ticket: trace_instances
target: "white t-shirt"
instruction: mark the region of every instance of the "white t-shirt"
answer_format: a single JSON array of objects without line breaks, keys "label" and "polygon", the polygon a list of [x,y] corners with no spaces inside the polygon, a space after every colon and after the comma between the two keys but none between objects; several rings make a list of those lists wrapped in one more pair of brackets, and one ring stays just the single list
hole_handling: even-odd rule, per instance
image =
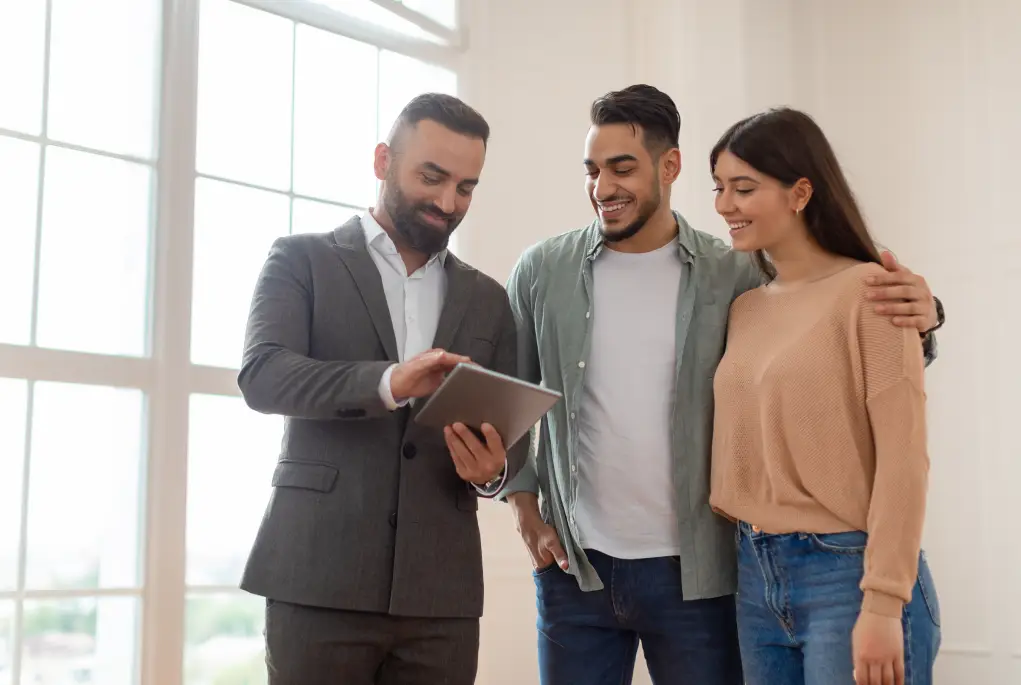
[{"label": "white t-shirt", "polygon": [[674,395],[676,354],[675,348],[677,303],[684,266],[675,240],[649,254],[620,253],[604,247],[593,264],[593,292],[591,344],[579,412],[578,491],[575,519],[582,546],[619,558],[632,559],[679,555],[680,549],[671,450],[670,422]]}]

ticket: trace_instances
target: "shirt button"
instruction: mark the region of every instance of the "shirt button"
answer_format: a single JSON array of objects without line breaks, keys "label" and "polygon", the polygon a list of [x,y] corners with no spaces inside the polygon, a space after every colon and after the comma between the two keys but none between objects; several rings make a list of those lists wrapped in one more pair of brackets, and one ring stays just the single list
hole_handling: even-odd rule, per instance
[{"label": "shirt button", "polygon": [[591,315],[591,312],[589,311],[587,311],[585,315],[586,319],[589,319]]},{"label": "shirt button", "polygon": [[571,412],[570,414],[570,418],[573,419],[577,418],[576,417],[576,413],[575,412]]},{"label": "shirt button", "polygon": [[577,465],[571,465],[571,471],[572,473],[576,473],[577,471]]},{"label": "shirt button", "polygon": [[579,361],[578,363],[578,367],[580,368],[584,368],[585,366],[585,362],[583,361]]}]

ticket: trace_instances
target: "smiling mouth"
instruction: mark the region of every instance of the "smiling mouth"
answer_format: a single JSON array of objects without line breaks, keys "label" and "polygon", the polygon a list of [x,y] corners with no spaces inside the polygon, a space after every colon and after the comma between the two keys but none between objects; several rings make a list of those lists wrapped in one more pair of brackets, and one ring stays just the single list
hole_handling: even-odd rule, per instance
[{"label": "smiling mouth", "polygon": [[745,228],[752,223],[749,221],[742,221],[738,222],[728,221],[727,223],[730,229],[730,232],[733,233],[737,232]]},{"label": "smiling mouth", "polygon": [[597,203],[598,210],[601,216],[605,219],[612,219],[618,217],[630,204],[630,200],[625,200],[608,203]]},{"label": "smiling mouth", "polygon": [[447,227],[450,222],[446,219],[430,212],[423,210],[419,212],[422,218],[427,222],[437,227]]}]

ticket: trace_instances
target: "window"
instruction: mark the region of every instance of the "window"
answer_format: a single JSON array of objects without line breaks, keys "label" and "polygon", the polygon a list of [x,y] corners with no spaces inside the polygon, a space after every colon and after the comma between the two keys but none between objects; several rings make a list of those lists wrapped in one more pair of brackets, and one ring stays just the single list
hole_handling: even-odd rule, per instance
[{"label": "window", "polygon": [[253,283],[273,240],[289,233],[330,230],[375,202],[372,152],[408,98],[425,91],[457,92],[456,63],[462,44],[455,0],[95,0],[0,2],[0,257],[0,577],[0,685],[238,684],[264,682],[262,627],[264,603],[236,589],[267,500],[283,429],[283,418],[254,413],[238,396],[236,377]]},{"label": "window", "polygon": [[[378,187],[370,168],[376,143],[385,137],[404,104],[422,91],[456,92],[456,75],[446,68],[227,0],[203,0],[199,51],[197,155],[191,355],[194,364],[232,368],[238,364],[250,297],[262,262],[274,238],[290,232],[328,231],[372,204]],[[385,11],[371,0],[331,0],[328,4],[340,8]]]}]

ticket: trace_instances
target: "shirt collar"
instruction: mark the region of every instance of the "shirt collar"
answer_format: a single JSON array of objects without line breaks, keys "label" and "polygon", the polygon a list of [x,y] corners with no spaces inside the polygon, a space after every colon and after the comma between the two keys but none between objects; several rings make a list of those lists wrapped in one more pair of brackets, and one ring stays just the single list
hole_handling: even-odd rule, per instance
[{"label": "shirt collar", "polygon": [[[389,244],[396,255],[396,248],[387,233],[373,216],[370,208],[365,211],[361,218],[361,223],[365,238],[366,245],[374,248],[380,250],[382,245]],[[444,265],[449,250],[445,249],[431,256],[427,262],[427,265],[437,261],[442,265]]]}]

